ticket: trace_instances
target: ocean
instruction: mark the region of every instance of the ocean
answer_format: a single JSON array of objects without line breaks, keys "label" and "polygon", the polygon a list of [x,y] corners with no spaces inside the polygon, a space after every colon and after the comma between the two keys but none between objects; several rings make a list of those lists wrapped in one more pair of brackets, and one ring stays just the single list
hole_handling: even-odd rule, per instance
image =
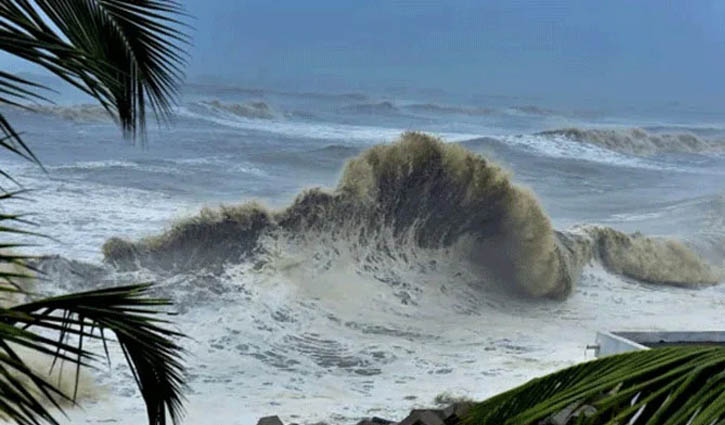
[{"label": "ocean", "polygon": [[[586,349],[598,330],[717,330],[723,327],[725,243],[725,116],[670,106],[642,109],[556,110],[516,103],[516,99],[478,99],[413,92],[391,94],[292,92],[207,85],[188,85],[170,124],[150,123],[147,138],[134,144],[122,139],[119,128],[97,107],[65,103],[32,111],[2,110],[23,135],[46,169],[4,154],[1,168],[33,191],[23,200],[4,203],[12,212],[31,212],[40,232],[54,236],[28,251],[50,256],[40,264],[49,280],[37,283],[39,293],[56,294],[130,282],[157,281],[157,293],[175,300],[175,327],[189,337],[180,342],[187,350],[187,424],[254,424],[261,416],[278,415],[287,423],[354,423],[368,415],[400,419],[413,407],[429,407],[445,397],[485,398],[541,375],[593,357]],[[143,403],[117,349],[112,366],[89,372],[81,408],[68,410],[70,423],[144,423]]]}]

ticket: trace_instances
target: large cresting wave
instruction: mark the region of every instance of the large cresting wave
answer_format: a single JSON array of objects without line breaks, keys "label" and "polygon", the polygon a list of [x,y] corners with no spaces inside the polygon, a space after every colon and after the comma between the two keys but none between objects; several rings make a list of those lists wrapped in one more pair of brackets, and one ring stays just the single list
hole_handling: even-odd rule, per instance
[{"label": "large cresting wave", "polygon": [[255,203],[204,210],[197,216],[178,222],[162,234],[133,242],[117,238],[110,239],[104,246],[105,260],[119,269],[145,268],[173,273],[202,268],[222,270],[225,265],[257,261],[267,249],[268,240],[310,241],[309,261],[313,261],[321,249],[328,246],[341,258],[352,259],[361,266],[357,268],[362,274],[382,257],[403,262],[420,251],[445,253],[479,275],[481,281],[498,284],[515,293],[533,297],[563,297],[570,293],[586,264],[597,260],[610,271],[646,282],[689,285],[717,283],[720,277],[717,271],[688,248],[677,242],[620,233],[611,229],[591,226],[556,232],[532,191],[513,183],[509,174],[500,167],[456,144],[446,144],[435,137],[408,131],[395,143],[372,147],[347,163],[338,186],[334,191],[315,189],[305,191],[288,207],[279,211],[271,211]]}]

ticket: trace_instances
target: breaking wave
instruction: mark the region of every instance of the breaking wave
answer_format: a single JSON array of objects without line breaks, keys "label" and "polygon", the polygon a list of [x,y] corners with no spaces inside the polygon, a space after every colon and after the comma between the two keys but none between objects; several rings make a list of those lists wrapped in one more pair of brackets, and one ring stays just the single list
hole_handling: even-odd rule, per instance
[{"label": "breaking wave", "polygon": [[31,110],[36,113],[53,116],[64,120],[82,123],[107,122],[113,122],[113,117],[101,106],[94,104],[82,104],[78,105],[69,105],[65,106],[55,105],[36,105],[30,106]]},{"label": "breaking wave", "polygon": [[325,158],[329,158],[344,159],[349,158],[360,152],[361,149],[358,147],[343,145],[331,144],[318,149],[312,150],[310,153],[318,157]]},{"label": "breaking wave", "polygon": [[723,278],[722,273],[681,242],[674,240],[645,236],[640,233],[627,234],[607,227],[587,225],[577,226],[564,232],[557,232],[558,239],[568,249],[578,268],[593,260],[600,262],[610,272],[644,282],[679,286],[710,285],[717,284]]},{"label": "breaking wave", "polygon": [[[64,120],[81,123],[98,123],[113,122],[113,117],[102,107],[98,105],[88,104],[81,104],[77,105],[35,105],[29,106],[32,112],[40,114],[53,116]],[[202,109],[206,113],[217,113],[230,114],[238,117],[256,119],[272,119],[276,117],[274,110],[267,104],[263,102],[250,102],[245,104],[227,103],[220,102],[219,100],[212,100],[208,101],[195,102],[188,105],[189,107]]]},{"label": "breaking wave", "polygon": [[[77,382],[75,368],[66,369],[64,374],[63,368],[49,366],[54,364],[54,357],[11,342],[10,345],[15,352],[22,356],[24,362],[38,377],[54,383],[61,393],[70,398],[75,394],[77,401],[91,401],[98,400],[100,396],[106,392],[106,388],[98,385],[86,369],[80,369]],[[53,406],[54,400],[65,407],[70,407],[73,403],[61,397],[48,398],[48,394],[37,389],[26,375],[11,369],[9,373],[12,378],[21,382],[44,407],[48,408]],[[0,298],[0,308],[7,308],[15,305],[32,301],[27,295],[21,292],[15,292],[7,281],[2,281],[0,285],[0,290],[4,293]],[[33,279],[20,279],[14,278],[13,283],[28,293],[37,292],[37,281]],[[13,273],[19,276],[29,272],[12,263],[3,263],[0,268],[5,273]],[[3,250],[2,254],[8,254],[8,250]]]},{"label": "breaking wave", "polygon": [[486,116],[495,113],[495,109],[485,108],[470,108],[455,106],[433,104],[429,103],[427,104],[414,104],[406,106],[406,109],[414,112],[440,114],[451,114],[471,116]]},{"label": "breaking wave", "polygon": [[568,128],[541,132],[536,134],[549,137],[561,137],[571,140],[594,145],[625,154],[646,155],[661,153],[695,153],[721,151],[725,151],[725,140],[715,140],[703,138],[689,132],[673,133],[653,133],[640,128],[606,129],[594,129]]},{"label": "breaking wave", "polygon": [[199,102],[202,103],[201,104],[214,110],[226,112],[244,118],[271,119],[275,117],[273,110],[265,102],[252,102],[245,104],[223,103],[217,100]]},{"label": "breaking wave", "polygon": [[307,99],[326,100],[349,101],[353,101],[362,102],[368,100],[368,96],[361,93],[340,93],[318,92],[297,92],[284,91],[280,92],[271,92],[283,95],[303,98]]},{"label": "breaking wave", "polygon": [[512,111],[529,115],[546,116],[555,115],[555,111],[550,110],[548,109],[533,105],[523,105],[521,106],[514,106],[509,109]]},{"label": "breaking wave", "polygon": [[399,112],[399,109],[392,102],[388,101],[384,101],[377,103],[372,103],[358,104],[345,106],[340,109],[341,111],[346,113],[367,114],[387,114]]},{"label": "breaking wave", "polygon": [[460,270],[476,273],[481,282],[495,284],[511,292],[531,297],[564,297],[572,290],[584,266],[591,261],[599,261],[610,271],[647,282],[687,285],[718,282],[718,273],[691,250],[677,242],[626,234],[602,227],[583,227],[557,233],[532,192],[513,183],[509,174],[498,166],[456,144],[445,144],[439,139],[419,133],[405,133],[396,143],[372,147],[347,163],[338,186],[333,192],[316,189],[305,191],[285,210],[271,211],[255,203],[202,210],[199,215],[176,223],[165,233],[133,242],[112,237],[103,247],[106,261],[122,271],[143,268],[174,273],[203,268],[220,271],[228,264],[250,263],[263,268],[264,258],[280,246],[306,255],[304,260],[328,269],[337,261],[352,260],[359,271],[395,285],[395,276],[389,270],[391,265],[424,268],[423,252],[436,254],[432,257],[456,262]]}]

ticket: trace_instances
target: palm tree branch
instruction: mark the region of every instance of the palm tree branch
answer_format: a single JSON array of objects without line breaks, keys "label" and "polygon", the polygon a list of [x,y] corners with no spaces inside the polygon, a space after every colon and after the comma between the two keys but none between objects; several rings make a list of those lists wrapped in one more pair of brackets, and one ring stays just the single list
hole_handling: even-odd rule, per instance
[{"label": "palm tree branch", "polygon": [[[6,19],[0,26],[0,48],[43,66],[95,98],[113,115],[117,115],[126,134],[134,135],[145,127],[145,102],[149,102],[156,117],[166,121],[170,116],[170,109],[178,92],[178,83],[183,77],[182,68],[186,61],[186,55],[179,46],[189,44],[189,37],[182,29],[188,27],[176,16],[183,16],[183,8],[178,2],[171,1],[133,0],[37,0],[33,3],[23,0],[10,0],[4,3],[2,12]],[[39,8],[55,28],[50,27],[35,9]]]},{"label": "palm tree branch", "polygon": [[[92,358],[83,348],[83,339],[101,339],[104,343],[104,351],[108,354],[105,337],[102,330],[109,330],[113,332],[137,380],[138,385],[147,407],[148,420],[151,424],[164,425],[166,421],[166,411],[170,414],[172,421],[177,424],[182,415],[184,368],[181,363],[182,349],[172,339],[182,338],[183,334],[161,327],[167,322],[158,317],[160,313],[157,309],[148,308],[169,305],[167,300],[146,297],[151,285],[145,284],[98,290],[44,299],[13,307],[7,310],[15,314],[6,320],[29,331],[34,327],[60,333],[60,338],[53,341],[59,353],[68,352],[64,359],[77,364],[87,358]],[[78,341],[78,345],[73,347],[63,341],[71,335]],[[101,330],[100,334],[93,329]]]},{"label": "palm tree branch", "polygon": [[[186,58],[179,45],[188,43],[188,37],[181,31],[183,11],[179,2],[168,0],[7,0],[0,3],[0,50],[37,64],[96,99],[120,123],[125,135],[144,134],[147,105],[159,120],[169,120]],[[28,378],[39,392],[59,408],[56,397],[68,398],[25,365],[9,343],[52,356],[55,362],[69,362],[79,367],[92,365],[97,357],[85,349],[84,339],[101,340],[106,357],[110,363],[106,330],[111,332],[128,362],[145,402],[150,425],[165,425],[167,411],[175,424],[181,419],[184,381],[181,348],[174,341],[182,334],[165,328],[168,322],[159,317],[159,308],[170,304],[167,300],[148,298],[149,285],[134,285],[38,300],[9,308],[0,308],[0,348],[5,354],[0,353],[0,413],[21,424],[57,423],[40,401],[23,387],[16,374]],[[0,103],[22,108],[32,108],[28,101],[48,101],[39,92],[48,88],[5,72],[0,72]],[[1,292],[22,292],[14,280],[27,278],[39,270],[26,262],[29,257],[12,254],[9,250],[22,244],[6,243],[1,245],[0,262],[17,266],[19,271],[0,271],[0,278],[18,288],[1,288]],[[0,146],[30,161],[41,164],[3,114],[0,112]],[[43,236],[18,227],[13,224],[34,224],[20,215],[0,214],[0,233],[34,236]],[[2,191],[0,200],[17,198],[20,192]],[[78,372],[77,368],[73,398],[77,395]],[[16,183],[4,170],[0,174]]]},{"label": "palm tree branch", "polygon": [[532,381],[519,387],[484,401],[475,406],[466,420],[468,424],[486,425],[491,424],[520,425],[538,423],[570,406],[587,404],[595,409],[597,413],[580,417],[578,424],[630,423],[636,416],[637,424],[656,424],[683,425],[692,419],[691,425],[710,424],[725,419],[725,347],[671,347],[623,354],[581,364]]}]

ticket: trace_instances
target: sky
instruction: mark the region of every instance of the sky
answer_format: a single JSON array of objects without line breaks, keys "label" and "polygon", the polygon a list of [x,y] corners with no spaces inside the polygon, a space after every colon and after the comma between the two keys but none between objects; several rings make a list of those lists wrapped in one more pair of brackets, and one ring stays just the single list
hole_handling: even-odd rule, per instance
[{"label": "sky", "polygon": [[[441,89],[458,93],[472,93],[541,99],[546,103],[601,101],[643,104],[675,103],[713,108],[725,108],[725,1],[715,0],[357,0],[182,0],[192,17],[194,43],[188,70],[189,80],[222,81],[245,85],[341,90],[372,89],[380,91],[402,87]],[[0,57],[0,64],[16,69],[18,65]]]}]

